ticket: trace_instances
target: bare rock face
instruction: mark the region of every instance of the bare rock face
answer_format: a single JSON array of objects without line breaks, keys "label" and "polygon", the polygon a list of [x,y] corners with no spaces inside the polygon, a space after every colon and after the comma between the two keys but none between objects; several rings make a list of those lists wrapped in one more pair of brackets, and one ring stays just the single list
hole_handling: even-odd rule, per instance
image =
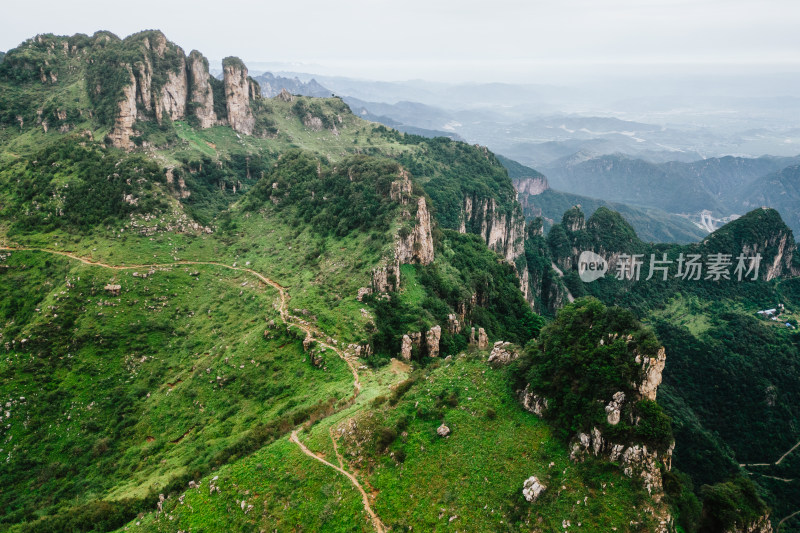
[{"label": "bare rock face", "polygon": [[638,388],[641,395],[653,401],[656,400],[657,389],[662,381],[662,373],[665,367],[666,357],[665,349],[661,347],[654,358],[645,357],[642,366],[644,377]]},{"label": "bare rock face", "polygon": [[518,391],[518,397],[524,409],[541,417],[543,416],[548,407],[548,400],[534,393],[530,389],[530,385],[526,385],[525,389],[521,391]]},{"label": "bare rock face", "polygon": [[476,233],[483,237],[488,247],[501,255],[509,262],[514,263],[518,257],[524,256],[524,216],[518,203],[514,203],[513,211],[509,214],[501,213],[498,209],[497,201],[493,198],[466,196],[462,205],[460,233]]},{"label": "bare rock face", "polygon": [[372,275],[372,289],[375,294],[384,294],[393,291],[399,290],[400,286],[400,267],[399,262],[394,262],[374,269]]},{"label": "bare rock face", "polygon": [[404,205],[408,205],[412,197],[412,184],[409,178],[408,172],[404,169],[401,169],[400,174],[400,179],[392,182],[390,188],[390,196],[391,200]]},{"label": "bare rock face", "polygon": [[276,94],[276,98],[281,101],[286,102],[291,102],[295,99],[294,98],[284,87],[277,96]]},{"label": "bare rock face", "polygon": [[133,136],[133,127],[136,121],[137,116],[136,95],[136,80],[132,69],[129,65],[127,68],[131,83],[123,88],[123,98],[118,105],[118,110],[114,125],[109,135],[112,145],[123,150],[131,150],[135,146],[130,136]]},{"label": "bare rock face", "polygon": [[199,52],[195,50],[190,53],[188,61],[188,71],[191,90],[190,99],[195,106],[194,112],[199,121],[201,128],[209,128],[217,123],[217,118],[214,109],[214,95],[209,81],[208,60]]},{"label": "bare rock face", "polygon": [[621,390],[613,395],[613,399],[609,404],[604,407],[607,414],[607,422],[611,425],[616,425],[620,422],[622,406],[625,400],[625,395]]},{"label": "bare rock face", "polygon": [[530,195],[534,196],[542,194],[545,191],[550,189],[548,181],[543,175],[539,177],[525,177],[512,180],[513,185],[519,196],[526,195]]},{"label": "bare rock face", "polygon": [[238,58],[227,58],[223,61],[224,83],[228,120],[230,127],[240,133],[251,135],[254,129],[255,121],[250,105],[251,85],[248,76],[248,70]]},{"label": "bare rock face", "polygon": [[118,296],[120,293],[121,289],[121,285],[117,284],[108,284],[103,288],[113,296]]},{"label": "bare rock face", "polygon": [[654,498],[658,502],[663,491],[662,478],[659,465],[663,463],[666,469],[670,471],[674,443],[665,452],[660,453],[656,450],[648,450],[647,445],[635,444],[629,445],[610,442],[606,440],[598,428],[593,428],[590,433],[579,433],[570,446],[570,458],[574,461],[582,461],[587,454],[620,464],[625,475],[632,478],[636,477],[640,478],[644,487]]},{"label": "bare rock face", "polygon": [[476,327],[472,327],[471,329],[469,341],[469,345],[476,345],[478,349],[488,349],[488,337],[483,327],[479,327],[476,333]]},{"label": "bare rock face", "polygon": [[[431,219],[425,198],[421,196],[416,199],[416,215],[413,230],[404,232],[402,229],[398,234],[396,240],[396,255],[400,263],[416,263],[425,265],[433,262],[434,254],[431,223]],[[410,205],[414,201],[411,182],[408,172],[404,169],[400,169],[400,179],[392,182],[390,190],[390,199],[402,205]],[[411,214],[405,211],[403,218],[410,218]]]},{"label": "bare rock face", "polygon": [[426,344],[429,357],[438,357],[440,348],[441,328],[439,325],[434,325],[436,326],[431,327],[426,334]]},{"label": "bare rock face", "polygon": [[528,503],[536,501],[541,494],[545,491],[547,487],[539,481],[536,476],[532,476],[524,481],[522,493]]},{"label": "bare rock face", "polygon": [[495,366],[500,366],[505,365],[518,358],[519,357],[519,353],[510,342],[499,341],[494,343],[492,350],[488,359],[488,363]]},{"label": "bare rock face", "polygon": [[527,268],[519,268],[516,263],[524,257],[525,220],[520,204],[514,201],[511,213],[504,213],[499,210],[496,199],[474,195],[464,197],[461,209],[461,221],[459,231],[463,233],[475,233],[481,236],[488,247],[497,253],[514,266],[520,281],[520,287],[527,300],[530,301],[528,277]]},{"label": "bare rock face", "polygon": [[179,48],[179,66],[177,71],[169,70],[167,73],[167,80],[161,90],[160,100],[161,108],[161,113],[167,116],[173,121],[182,119],[185,115],[188,95],[188,87],[185,58],[182,51]]},{"label": "bare rock face", "polygon": [[406,235],[399,234],[396,243],[396,253],[399,262],[404,264],[411,263],[415,263],[425,265],[432,263],[434,259],[434,252],[430,215],[427,209],[426,201],[424,197],[418,197],[417,202],[416,224],[413,229]]},{"label": "bare rock face", "polygon": [[441,437],[447,437],[450,433],[451,432],[450,428],[443,423],[437,429],[437,434]]}]

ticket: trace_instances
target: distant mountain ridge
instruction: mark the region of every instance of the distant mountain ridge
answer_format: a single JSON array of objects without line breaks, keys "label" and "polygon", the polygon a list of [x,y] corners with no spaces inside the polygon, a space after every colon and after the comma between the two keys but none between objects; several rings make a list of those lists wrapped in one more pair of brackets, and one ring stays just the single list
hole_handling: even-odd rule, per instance
[{"label": "distant mountain ridge", "polygon": [[278,95],[283,89],[287,90],[290,94],[323,98],[332,96],[333,92],[320,84],[313,78],[307,82],[303,82],[298,77],[290,78],[276,75],[270,72],[265,72],[253,78],[260,83],[262,96],[270,98]]}]

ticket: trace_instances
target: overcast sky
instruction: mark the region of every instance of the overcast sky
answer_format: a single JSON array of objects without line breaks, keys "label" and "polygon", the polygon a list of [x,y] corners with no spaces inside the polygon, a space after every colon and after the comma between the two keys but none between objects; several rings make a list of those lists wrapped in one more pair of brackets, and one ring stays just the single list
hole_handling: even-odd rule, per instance
[{"label": "overcast sky", "polygon": [[197,48],[213,61],[235,54],[250,63],[263,62],[293,70],[392,80],[409,79],[452,80],[541,81],[542,73],[567,76],[582,72],[656,67],[660,69],[762,69],[797,72],[800,68],[800,4],[799,0],[444,0],[291,0],[250,2],[226,0],[167,1],[142,0],[115,4],[107,0],[34,0],[4,3],[0,20],[0,50],[7,50],[38,33],[74,34],[106,29],[122,37],[143,29],[160,29],[187,51]]}]

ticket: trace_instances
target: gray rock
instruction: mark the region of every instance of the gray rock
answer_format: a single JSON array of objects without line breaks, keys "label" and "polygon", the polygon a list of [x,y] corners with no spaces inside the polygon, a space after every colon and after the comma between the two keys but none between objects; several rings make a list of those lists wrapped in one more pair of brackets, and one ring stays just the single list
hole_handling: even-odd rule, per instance
[{"label": "gray rock", "polygon": [[524,481],[522,494],[528,502],[535,502],[541,494],[545,491],[547,487],[539,481],[536,476],[532,476]]}]

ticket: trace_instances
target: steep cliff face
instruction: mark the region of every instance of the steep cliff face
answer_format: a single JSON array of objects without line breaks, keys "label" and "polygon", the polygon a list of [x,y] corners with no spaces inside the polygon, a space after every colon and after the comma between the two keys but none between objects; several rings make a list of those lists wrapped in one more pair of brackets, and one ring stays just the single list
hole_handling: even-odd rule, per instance
[{"label": "steep cliff face", "polygon": [[525,221],[519,204],[514,202],[509,212],[503,212],[498,209],[498,203],[494,198],[480,197],[475,195],[465,197],[462,205],[460,233],[477,233],[483,237],[488,247],[503,256],[507,261],[515,263],[516,259],[524,254],[524,237]]},{"label": "steep cliff face", "polygon": [[[214,80],[209,76],[208,61],[199,52],[193,51],[187,59],[182,49],[169,41],[161,32],[145,32],[129,37],[120,43],[129,57],[140,56],[120,66],[130,73],[130,82],[122,88],[122,98],[119,102],[112,130],[109,137],[114,146],[128,150],[133,148],[132,137],[136,136],[135,127],[136,121],[154,120],[161,124],[165,120],[175,121],[185,119],[188,113],[197,118],[200,128],[207,128],[217,124],[225,123],[225,110],[220,111],[222,117],[218,116],[214,106],[215,98],[224,99],[227,112],[227,121],[235,131],[248,135],[253,133],[255,120],[250,101],[260,98],[260,89],[255,81],[249,78],[246,66],[237,58],[225,58],[224,63],[224,80],[219,94],[214,94]],[[101,80],[96,89],[99,93],[113,90],[104,86]]]},{"label": "steep cliff face", "polygon": [[250,105],[250,100],[253,92],[246,67],[238,58],[228,57],[223,60],[224,86],[229,126],[237,132],[249,135],[253,132],[255,121]]},{"label": "steep cliff face", "polygon": [[133,135],[133,129],[137,116],[136,83],[136,79],[130,65],[127,69],[131,83],[123,88],[123,97],[119,103],[114,125],[109,135],[112,145],[125,150],[129,150],[133,148],[134,144],[130,137]]},{"label": "steep cliff face", "polygon": [[167,116],[173,121],[185,118],[188,92],[188,85],[185,59],[182,52],[178,58],[178,65],[177,70],[171,70],[167,72],[167,80],[161,90],[160,97],[160,106],[158,106],[157,117],[161,119],[162,114]]},{"label": "steep cliff face", "polygon": [[767,281],[784,276],[800,275],[800,268],[796,258],[797,248],[792,230],[784,223],[778,211],[765,207],[754,210],[724,226],[707,237],[702,243],[708,251],[733,254],[734,262],[739,251],[748,257],[760,254],[761,258],[758,277]]},{"label": "steep cliff face", "polygon": [[194,107],[194,113],[198,120],[201,128],[207,128],[217,124],[217,118],[214,109],[214,95],[209,81],[210,75],[208,69],[208,60],[199,52],[194,50],[189,54],[188,64],[188,68],[190,87],[190,100]]},{"label": "steep cliff face", "polygon": [[[400,264],[419,264],[426,265],[432,263],[434,259],[434,250],[432,234],[432,224],[425,197],[421,196],[414,196],[412,183],[409,174],[405,169],[401,168],[399,172],[399,179],[392,182],[390,186],[390,198],[402,206],[399,218],[402,225],[395,236],[395,244],[393,256],[385,260],[383,265],[373,270],[372,290],[377,293],[384,293],[400,289]],[[412,213],[411,206],[416,206],[416,212]]]},{"label": "steep cliff face", "polygon": [[531,302],[531,294],[529,290],[529,273],[524,263],[525,247],[524,241],[525,231],[525,221],[520,204],[514,200],[509,210],[500,210],[496,199],[489,197],[483,197],[476,195],[469,195],[464,198],[461,208],[460,224],[459,231],[463,233],[474,233],[480,235],[484,240],[488,247],[499,254],[515,267],[520,281],[520,288],[527,301]]},{"label": "steep cliff face", "polygon": [[526,195],[530,195],[535,196],[540,194],[549,189],[550,189],[547,179],[543,176],[538,176],[536,177],[525,177],[514,179],[512,181],[514,188],[517,192],[519,198]]}]

